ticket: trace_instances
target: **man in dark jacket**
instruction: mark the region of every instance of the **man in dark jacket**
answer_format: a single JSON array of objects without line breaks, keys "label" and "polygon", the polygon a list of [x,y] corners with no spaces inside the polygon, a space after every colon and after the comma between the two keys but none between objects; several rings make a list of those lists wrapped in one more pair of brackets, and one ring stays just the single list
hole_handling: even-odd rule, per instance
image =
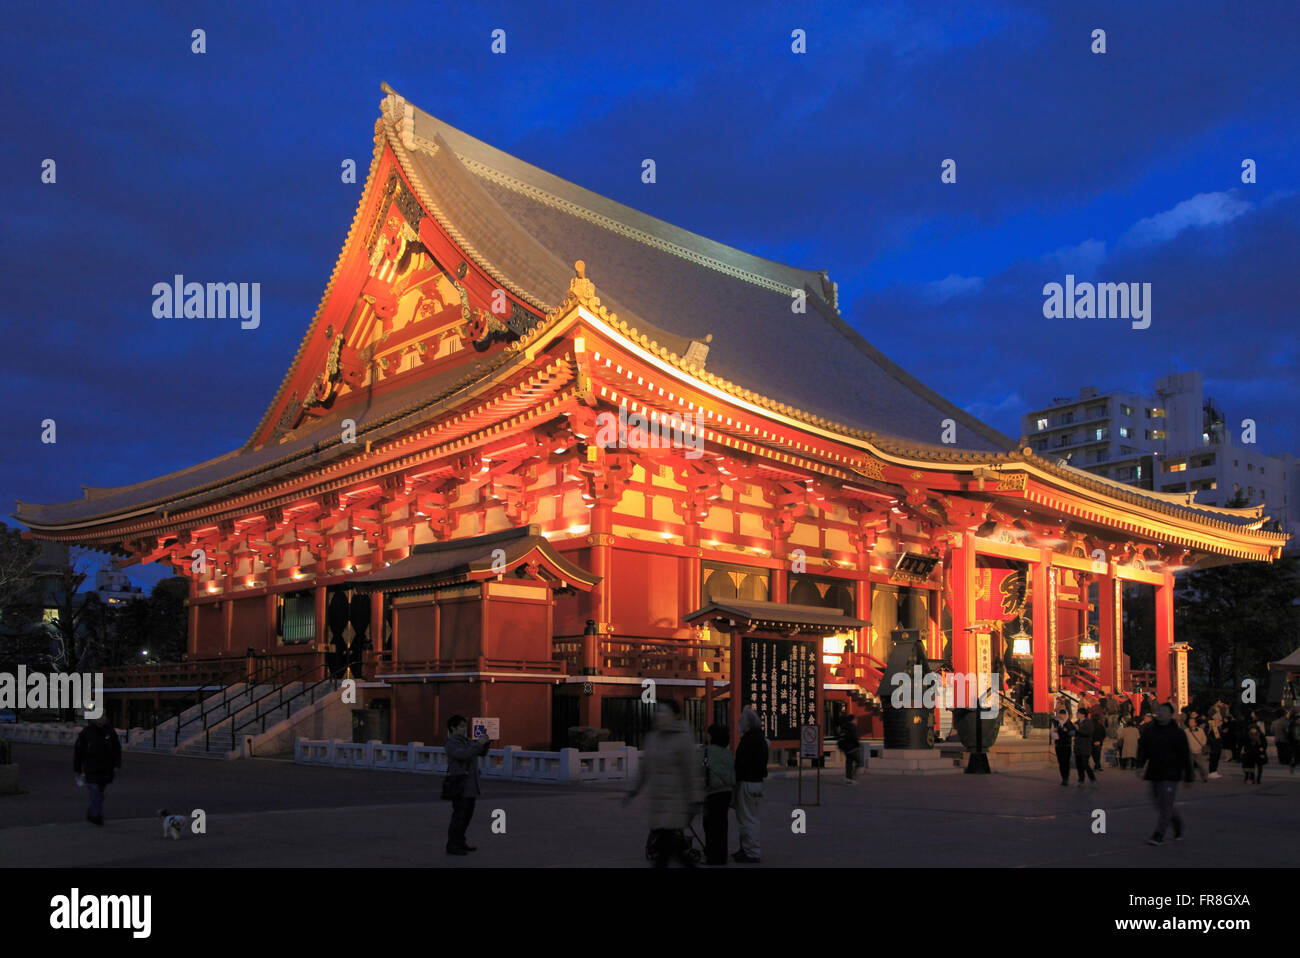
[{"label": "man in dark jacket", "polygon": [[452,802],[452,815],[448,831],[447,854],[463,856],[477,848],[466,843],[466,832],[474,813],[476,799],[480,796],[478,762],[478,757],[487,754],[491,743],[486,734],[472,741],[468,739],[468,721],[463,715],[452,715],[447,724],[449,733],[445,745],[448,762],[444,788],[444,797]]},{"label": "man in dark jacket", "polygon": [[87,820],[98,826],[104,825],[103,806],[106,788],[114,780],[114,771],[121,768],[121,749],[120,742],[106,715],[101,715],[85,727],[79,735],[74,746],[74,772],[79,778],[83,778],[89,793],[89,805],[86,816]]},{"label": "man in dark jacket", "polygon": [[1096,771],[1102,771],[1102,750],[1106,736],[1105,713],[1101,708],[1092,715],[1092,730],[1090,739],[1091,749],[1091,758]]},{"label": "man in dark jacket", "polygon": [[1068,712],[1064,709],[1060,709],[1052,723],[1050,735],[1057,759],[1060,773],[1062,786],[1067,786],[1068,782],[1073,740],[1076,730],[1074,725],[1068,718]]},{"label": "man in dark jacket", "polygon": [[739,728],[741,735],[736,751],[735,762],[735,774],[737,785],[736,815],[740,834],[740,850],[733,854],[733,860],[742,863],[759,863],[761,859],[759,840],[759,805],[763,792],[763,782],[767,775],[768,747],[761,728],[761,720],[753,708],[746,707],[741,714]]},{"label": "man in dark jacket", "polygon": [[1136,767],[1146,780],[1151,782],[1153,800],[1157,807],[1159,816],[1156,829],[1147,843],[1153,845],[1161,845],[1165,833],[1172,822],[1175,840],[1182,840],[1183,822],[1175,807],[1177,785],[1179,781],[1191,782],[1193,774],[1190,750],[1185,732],[1173,720],[1173,707],[1164,702],[1157,709],[1155,721],[1145,728],[1139,739]]}]

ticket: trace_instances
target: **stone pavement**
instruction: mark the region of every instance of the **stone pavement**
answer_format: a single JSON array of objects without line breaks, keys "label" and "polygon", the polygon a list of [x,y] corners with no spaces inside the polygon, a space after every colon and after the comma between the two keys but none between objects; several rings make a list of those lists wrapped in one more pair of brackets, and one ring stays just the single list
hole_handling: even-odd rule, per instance
[{"label": "stone pavement", "polygon": [[[621,785],[551,786],[486,781],[469,837],[481,850],[465,859],[450,858],[442,851],[450,806],[436,799],[440,778],[398,773],[307,767],[267,759],[221,762],[127,753],[125,773],[108,790],[106,826],[97,828],[84,821],[85,791],[74,787],[70,748],[22,745],[16,748],[25,794],[0,797],[0,867],[183,866],[642,867],[648,813],[644,796],[624,807]],[[1293,866],[1300,857],[1300,778],[1270,764],[1261,787],[1244,786],[1237,765],[1223,766],[1224,780],[1183,787],[1179,804],[1188,826],[1187,840],[1155,848],[1143,844],[1155,821],[1144,784],[1131,772],[1106,769],[1096,787],[1061,786],[1054,770],[1010,774],[910,777],[865,774],[850,788],[833,772],[823,775],[820,807],[813,805],[812,775],[805,771],[806,835],[791,832],[796,785],[793,773],[781,772],[770,779],[762,809],[764,867],[996,866],[1145,867]],[[207,814],[207,835],[165,841],[156,812],[161,806],[181,815],[201,807]],[[496,808],[505,812],[505,834],[492,834],[489,823]],[[1092,833],[1096,809],[1106,812],[1107,834]],[[731,821],[730,844],[737,848],[735,820]]]}]

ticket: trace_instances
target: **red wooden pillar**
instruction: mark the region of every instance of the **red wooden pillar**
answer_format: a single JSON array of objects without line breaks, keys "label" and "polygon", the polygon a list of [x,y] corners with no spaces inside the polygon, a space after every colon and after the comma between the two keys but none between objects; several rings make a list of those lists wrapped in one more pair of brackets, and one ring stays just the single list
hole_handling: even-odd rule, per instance
[{"label": "red wooden pillar", "polygon": [[1113,613],[1114,596],[1113,577],[1108,575],[1097,575],[1093,577],[1097,585],[1097,612],[1100,642],[1099,680],[1105,690],[1115,692],[1119,691],[1120,683],[1117,679],[1118,672],[1116,656],[1117,646],[1115,632],[1115,619]]},{"label": "red wooden pillar", "polygon": [[[582,638],[582,673],[586,676],[595,676],[599,671],[600,643],[610,630],[612,594],[611,558],[612,526],[611,505],[599,502],[591,511],[591,530],[588,540],[591,546],[592,573],[600,577],[600,581],[591,591],[591,618],[596,624],[596,634],[584,634]],[[580,724],[591,727],[599,725],[598,696],[585,694],[580,697]]]},{"label": "red wooden pillar", "polygon": [[228,597],[222,600],[222,651],[228,654],[232,651],[233,613],[233,598]]},{"label": "red wooden pillar", "polygon": [[193,658],[197,657],[198,639],[199,606],[194,602],[193,592],[191,598],[187,600],[188,610],[188,629],[187,646],[189,657]]},{"label": "red wooden pillar", "polygon": [[1122,607],[1123,601],[1123,585],[1121,579],[1116,574],[1108,581],[1108,587],[1114,599],[1109,607],[1115,646],[1115,680],[1116,688],[1128,692],[1131,685],[1131,678],[1125,669]]},{"label": "red wooden pillar", "polygon": [[974,622],[975,553],[970,532],[962,535],[962,543],[950,551],[951,563],[950,580],[952,595],[952,665],[955,673],[968,673],[974,671],[974,634],[965,630]]},{"label": "red wooden pillar", "polygon": [[1155,598],[1155,653],[1157,677],[1157,700],[1162,703],[1170,701],[1173,689],[1171,671],[1174,634],[1173,604],[1174,578],[1172,572],[1164,572],[1162,584],[1156,587]]},{"label": "red wooden pillar", "polygon": [[789,556],[786,554],[787,538],[779,533],[778,528],[773,528],[772,537],[772,555],[780,564],[772,571],[771,582],[771,601],[781,603],[789,602],[788,575]]},{"label": "red wooden pillar", "polygon": [[322,648],[326,647],[328,638],[326,634],[326,588],[322,586],[317,586],[314,591],[314,610],[315,642]]},{"label": "red wooden pillar", "polygon": [[[940,584],[939,588],[930,592],[928,605],[930,638],[926,644],[928,658],[933,660],[942,656],[942,610],[944,598],[944,585],[946,573],[941,562],[938,580]],[[858,616],[870,620],[870,610],[868,607],[868,616]]]},{"label": "red wooden pillar", "polygon": [[266,605],[265,611],[266,617],[266,641],[262,651],[270,653],[277,645],[277,619],[278,593],[268,592],[265,597]]},{"label": "red wooden pillar", "polygon": [[1051,677],[1049,635],[1049,621],[1056,611],[1050,607],[1048,572],[1050,564],[1050,551],[1041,549],[1039,561],[1031,563],[1032,584],[1033,680],[1033,713],[1050,713],[1053,709]]},{"label": "red wooden pillar", "polygon": [[384,594],[380,592],[375,592],[370,595],[370,636],[371,646],[376,654],[381,650],[383,638],[383,608]]}]

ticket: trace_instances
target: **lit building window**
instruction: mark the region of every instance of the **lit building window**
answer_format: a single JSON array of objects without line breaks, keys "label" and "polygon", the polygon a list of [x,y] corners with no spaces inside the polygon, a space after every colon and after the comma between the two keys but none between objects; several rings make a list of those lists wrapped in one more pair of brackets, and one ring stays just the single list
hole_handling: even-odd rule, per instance
[{"label": "lit building window", "polygon": [[1119,429],[1119,434],[1121,438],[1130,438],[1131,432],[1129,428],[1120,426]]},{"label": "lit building window", "polygon": [[1047,418],[1039,418],[1037,421],[1037,428],[1039,431],[1047,429],[1049,423]]}]

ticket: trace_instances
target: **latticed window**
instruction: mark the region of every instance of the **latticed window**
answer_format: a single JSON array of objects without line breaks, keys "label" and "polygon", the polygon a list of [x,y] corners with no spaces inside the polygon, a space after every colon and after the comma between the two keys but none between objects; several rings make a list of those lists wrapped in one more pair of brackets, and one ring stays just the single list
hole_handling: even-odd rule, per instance
[{"label": "latticed window", "polygon": [[315,605],[312,593],[303,591],[280,594],[278,606],[279,637],[282,644],[301,644],[312,641],[315,637]]}]

